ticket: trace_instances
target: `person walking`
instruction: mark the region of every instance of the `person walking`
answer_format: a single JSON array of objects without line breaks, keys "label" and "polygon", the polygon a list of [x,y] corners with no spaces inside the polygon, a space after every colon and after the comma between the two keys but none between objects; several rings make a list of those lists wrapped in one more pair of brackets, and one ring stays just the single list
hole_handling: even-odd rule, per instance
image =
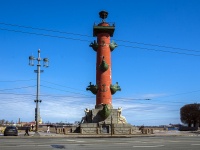
[{"label": "person walking", "polygon": [[34,127],[32,124],[31,126],[32,132]]},{"label": "person walking", "polygon": [[29,128],[27,127],[26,127],[24,136],[28,135],[29,137],[29,133],[27,132],[29,132]]},{"label": "person walking", "polygon": [[50,133],[50,126],[48,126],[47,129],[47,133]]}]

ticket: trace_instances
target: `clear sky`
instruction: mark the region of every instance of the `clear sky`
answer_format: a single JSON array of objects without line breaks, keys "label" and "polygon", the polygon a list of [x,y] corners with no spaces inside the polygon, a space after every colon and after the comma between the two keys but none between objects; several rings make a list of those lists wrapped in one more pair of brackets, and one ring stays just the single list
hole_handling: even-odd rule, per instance
[{"label": "clear sky", "polygon": [[[36,64],[32,67],[28,65],[28,57],[32,55],[37,58],[37,50],[41,48],[41,58],[49,57],[50,63],[48,68],[41,68],[45,71],[41,75],[41,86],[40,90],[42,103],[40,105],[41,116],[44,122],[69,122],[80,121],[84,114],[84,109],[87,108],[93,109],[95,105],[95,95],[85,89],[90,82],[95,83],[96,79],[95,73],[96,53],[88,45],[97,38],[93,36],[93,24],[101,21],[98,13],[102,10],[108,11],[108,17],[106,21],[115,23],[116,28],[112,39],[119,45],[112,53],[112,84],[119,82],[122,91],[116,93],[113,97],[113,108],[123,107],[122,115],[126,117],[127,121],[133,125],[160,125],[174,123],[180,123],[180,108],[186,104],[200,102],[200,8],[200,0],[122,0],[75,0],[71,1],[67,0],[36,0],[32,1],[22,0],[0,0],[0,60],[1,64],[0,83],[0,119],[13,120],[15,123],[19,118],[23,121],[33,121],[36,95]],[[152,100],[145,100],[147,98]]]}]

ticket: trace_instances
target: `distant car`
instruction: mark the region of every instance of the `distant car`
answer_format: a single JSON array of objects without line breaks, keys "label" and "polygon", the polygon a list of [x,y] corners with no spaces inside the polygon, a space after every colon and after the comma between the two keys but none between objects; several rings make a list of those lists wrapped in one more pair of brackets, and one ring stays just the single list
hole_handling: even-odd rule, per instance
[{"label": "distant car", "polygon": [[7,126],[4,131],[4,136],[18,136],[18,129],[14,126]]}]

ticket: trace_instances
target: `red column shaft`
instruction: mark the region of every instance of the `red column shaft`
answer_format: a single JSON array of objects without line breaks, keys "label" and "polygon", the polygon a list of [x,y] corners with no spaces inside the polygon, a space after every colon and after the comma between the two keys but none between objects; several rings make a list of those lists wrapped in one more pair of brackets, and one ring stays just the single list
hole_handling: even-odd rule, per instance
[{"label": "red column shaft", "polygon": [[[97,40],[99,47],[98,45],[97,55],[96,72],[96,82],[98,86],[99,89],[96,96],[96,106],[102,104],[108,104],[112,105],[112,97],[110,89],[111,81],[111,53],[109,45],[110,43],[110,35],[107,33],[99,33],[97,36]],[[99,69],[99,67],[101,63],[103,58],[104,58],[105,61],[109,66],[108,70],[107,70],[103,72]]]}]

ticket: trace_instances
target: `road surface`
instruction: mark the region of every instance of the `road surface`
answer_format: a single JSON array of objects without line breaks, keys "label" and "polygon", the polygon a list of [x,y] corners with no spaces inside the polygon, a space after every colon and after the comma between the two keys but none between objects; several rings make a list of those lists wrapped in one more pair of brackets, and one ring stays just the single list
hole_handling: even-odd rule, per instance
[{"label": "road surface", "polygon": [[61,149],[65,150],[199,150],[200,148],[200,136],[166,136],[146,137],[142,137],[120,138],[79,138],[49,137],[30,137],[26,136],[28,137],[8,137],[0,138],[0,150],[57,150]]}]

